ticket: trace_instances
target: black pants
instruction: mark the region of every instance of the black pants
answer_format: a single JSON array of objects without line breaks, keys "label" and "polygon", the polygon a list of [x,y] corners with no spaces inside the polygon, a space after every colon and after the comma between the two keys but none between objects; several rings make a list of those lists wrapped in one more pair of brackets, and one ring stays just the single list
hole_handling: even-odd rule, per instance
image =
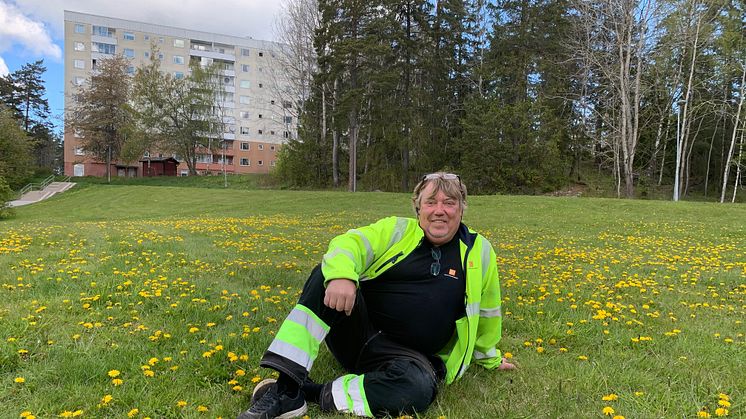
[{"label": "black pants", "polygon": [[[323,273],[317,265],[306,282],[298,303],[311,311],[330,327],[324,340],[333,355],[350,374],[325,384],[322,391],[320,405],[323,410],[336,410],[364,415],[398,414],[424,411],[436,397],[438,384],[445,376],[445,366],[438,356],[428,356],[390,340],[383,332],[375,329],[369,320],[363,293],[358,289],[355,304],[350,315],[326,307],[323,303],[325,293]],[[259,364],[290,375],[301,385],[309,373],[306,368],[279,354],[267,351]],[[345,401],[354,400],[351,406]]]}]

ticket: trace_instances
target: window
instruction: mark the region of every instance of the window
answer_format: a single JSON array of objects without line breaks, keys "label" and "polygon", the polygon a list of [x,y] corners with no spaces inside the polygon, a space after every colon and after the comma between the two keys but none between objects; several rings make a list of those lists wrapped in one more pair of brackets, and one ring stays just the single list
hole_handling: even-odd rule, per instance
[{"label": "window", "polygon": [[245,56],[246,57],[250,55],[250,50],[245,48],[241,48],[241,56]]},{"label": "window", "polygon": [[165,57],[163,53],[159,53],[158,55],[158,59],[161,60],[165,59],[163,58]]},{"label": "window", "polygon": [[239,102],[242,104],[249,104],[249,100],[250,100],[249,96],[239,96]]},{"label": "window", "polygon": [[240,165],[243,166],[250,166],[250,160],[247,158],[241,158],[240,161]]},{"label": "window", "polygon": [[[262,135],[263,134],[263,130],[261,129],[260,129],[256,132],[258,132],[258,135]],[[262,145],[259,145],[259,150],[262,150]]]},{"label": "window", "polygon": [[258,150],[262,150],[264,149],[263,144],[259,144],[258,146]]},{"label": "window", "polygon": [[173,45],[174,47],[183,48],[185,44],[184,40],[182,39],[174,39],[173,41]]},{"label": "window", "polygon": [[261,166],[263,165],[263,161],[262,160],[258,160],[257,163],[260,167]]},{"label": "window", "polygon": [[274,167],[276,163],[276,162],[277,161],[273,160],[269,163],[271,164],[269,165]]},{"label": "window", "polygon": [[123,32],[123,39],[126,40],[130,40],[134,41],[135,40],[135,36],[133,32],[125,32],[127,31]]},{"label": "window", "polygon": [[240,129],[240,134],[247,135],[251,132],[250,131],[248,127],[241,126]]},{"label": "window", "polygon": [[249,119],[250,115],[248,111],[240,111],[240,118],[245,119]]},{"label": "window", "polygon": [[275,146],[273,145],[271,145],[270,148],[271,151],[274,151],[275,150]]},{"label": "window", "polygon": [[128,66],[126,70],[127,74],[134,75],[136,70],[134,66]]},{"label": "window", "polygon": [[83,42],[75,42],[74,45],[74,50],[77,51],[85,51],[85,46]]},{"label": "window", "polygon": [[287,124],[291,124],[292,122],[292,116],[285,116],[284,119],[284,123]]},{"label": "window", "polygon": [[179,71],[175,71],[174,74],[174,78],[177,79],[183,79],[184,77],[184,73]]},{"label": "window", "polygon": [[247,64],[243,64],[241,65],[242,71],[243,72],[249,72],[249,65]]},{"label": "window", "polygon": [[82,156],[86,154],[81,146],[78,146],[74,148],[74,154],[78,156]]},{"label": "window", "polygon": [[84,24],[75,24],[75,30],[74,28],[75,33],[86,33],[85,26]]},{"label": "window", "polygon": [[284,131],[283,135],[285,139],[286,138],[290,138],[290,132],[288,131]]},{"label": "window", "polygon": [[258,86],[259,88],[263,88],[263,84],[261,83],[259,83]]},{"label": "window", "polygon": [[284,100],[282,103],[283,108],[289,109],[287,108],[292,108],[292,103],[290,101]]},{"label": "window", "polygon": [[250,150],[250,143],[246,142],[241,142],[240,145],[240,150],[245,150],[243,151]]},{"label": "window", "polygon": [[176,64],[184,64],[184,58],[183,56],[175,55],[173,57],[173,63]]},{"label": "window", "polygon": [[258,118],[261,119],[262,119],[262,114],[258,114]]},{"label": "window", "polygon": [[275,131],[271,130],[270,133],[270,135],[274,136],[275,135]]},{"label": "window", "polygon": [[85,69],[85,65],[83,60],[76,60],[78,59],[74,60],[74,68],[79,69]]},{"label": "window", "polygon": [[123,55],[128,58],[134,58],[135,54],[134,49],[126,48],[124,48],[123,51]]},{"label": "window", "polygon": [[241,87],[239,88],[250,88],[250,81],[248,80],[240,80],[239,86]]},{"label": "window", "polygon": [[159,37],[158,43],[160,44],[164,43],[164,39],[163,37]]},{"label": "window", "polygon": [[259,52],[258,55],[259,57],[263,57],[263,52]]},{"label": "window", "polygon": [[105,37],[113,37],[115,32],[114,29],[104,26],[97,26],[95,25],[91,28],[93,28],[93,35],[95,35]]},{"label": "window", "polygon": [[80,86],[84,84],[85,82],[85,78],[81,77],[74,77],[73,80],[73,84],[77,86]]},{"label": "window", "polygon": [[149,51],[145,51],[144,54],[144,58],[148,58],[150,57],[150,53]]},{"label": "window", "polygon": [[150,38],[150,36],[149,35],[145,35],[143,36],[144,40],[149,40]]}]

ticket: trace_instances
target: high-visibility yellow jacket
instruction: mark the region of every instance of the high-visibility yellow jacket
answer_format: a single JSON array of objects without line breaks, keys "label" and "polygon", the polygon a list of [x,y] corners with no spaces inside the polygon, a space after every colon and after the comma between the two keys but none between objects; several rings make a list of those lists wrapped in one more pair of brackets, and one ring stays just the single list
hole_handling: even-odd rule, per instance
[{"label": "high-visibility yellow jacket", "polygon": [[[472,361],[488,369],[496,368],[501,363],[501,353],[496,347],[501,337],[501,302],[499,280],[495,252],[487,239],[461,224],[457,233],[460,243],[460,251],[466,283],[465,310],[466,316],[456,321],[456,331],[452,339],[438,354],[446,364],[446,384],[451,383],[462,376]],[[322,261],[322,271],[326,280],[345,278],[356,282],[373,280],[414,250],[425,236],[416,219],[399,217],[387,217],[367,226],[351,230],[332,239]]]}]

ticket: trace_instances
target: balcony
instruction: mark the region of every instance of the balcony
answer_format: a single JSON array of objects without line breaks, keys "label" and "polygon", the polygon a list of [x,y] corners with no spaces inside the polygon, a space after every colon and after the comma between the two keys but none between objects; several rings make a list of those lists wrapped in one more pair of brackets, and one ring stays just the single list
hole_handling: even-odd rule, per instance
[{"label": "balcony", "polygon": [[190,55],[197,57],[202,57],[214,59],[226,61],[230,61],[235,62],[235,54],[222,53],[220,52],[207,50],[199,49],[192,47],[190,50]]},{"label": "balcony", "polygon": [[223,133],[223,139],[228,140],[235,140],[236,136],[235,133]]}]

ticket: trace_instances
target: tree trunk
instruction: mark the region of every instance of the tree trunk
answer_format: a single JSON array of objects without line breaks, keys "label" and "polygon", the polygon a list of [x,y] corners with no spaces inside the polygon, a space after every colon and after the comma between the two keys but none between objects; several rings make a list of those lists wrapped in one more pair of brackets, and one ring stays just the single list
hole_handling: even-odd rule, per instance
[{"label": "tree trunk", "polygon": [[740,120],[741,112],[744,101],[744,94],[746,90],[746,65],[743,65],[742,76],[740,90],[740,97],[735,120],[730,146],[729,150],[726,155],[726,159],[723,172],[723,181],[720,200],[719,202],[723,204],[727,188],[728,176],[730,169],[730,165],[735,145],[739,124],[740,126]]}]

